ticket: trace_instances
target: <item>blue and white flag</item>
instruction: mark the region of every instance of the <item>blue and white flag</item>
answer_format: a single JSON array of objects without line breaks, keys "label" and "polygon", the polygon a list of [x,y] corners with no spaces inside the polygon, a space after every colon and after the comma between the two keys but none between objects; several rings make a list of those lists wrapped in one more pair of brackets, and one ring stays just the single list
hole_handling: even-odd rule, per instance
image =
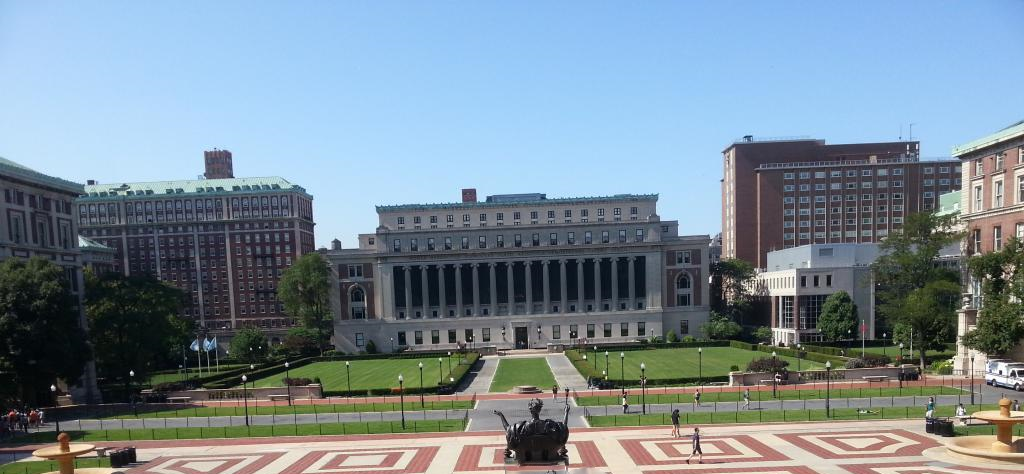
[{"label": "blue and white flag", "polygon": [[195,341],[194,339],[190,347],[190,350],[198,352],[199,350],[199,342],[197,338]]},{"label": "blue and white flag", "polygon": [[204,340],[204,350],[207,352],[211,351],[216,349],[217,344],[216,342],[216,338],[215,336],[212,340],[208,339]]}]

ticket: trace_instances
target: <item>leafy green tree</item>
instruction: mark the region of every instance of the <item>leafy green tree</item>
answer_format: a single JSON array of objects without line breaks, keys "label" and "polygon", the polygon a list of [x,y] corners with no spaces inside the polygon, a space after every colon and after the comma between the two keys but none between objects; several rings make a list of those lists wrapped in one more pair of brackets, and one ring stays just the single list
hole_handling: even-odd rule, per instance
[{"label": "leafy green tree", "polygon": [[13,374],[22,401],[32,404],[50,399],[49,387],[58,377],[73,384],[84,374],[84,364],[93,357],[86,341],[85,331],[81,328],[76,298],[71,293],[65,270],[46,259],[36,257],[28,260],[8,259],[0,263],[0,335],[0,367]]},{"label": "leafy green tree", "polygon": [[332,329],[332,312],[329,299],[330,283],[330,265],[319,253],[308,253],[299,258],[292,266],[285,271],[279,283],[278,293],[279,299],[283,302],[286,312],[301,319],[305,328],[316,331],[318,344],[321,350],[328,342]]},{"label": "leafy green tree", "polygon": [[962,341],[965,346],[993,356],[1000,356],[1008,354],[1024,339],[1024,311],[1020,302],[1024,300],[1024,272],[1016,271],[1024,266],[1024,245],[1015,238],[1011,238],[1001,251],[974,256],[968,262],[968,266],[975,279],[981,282],[982,298],[983,303],[979,311],[976,328],[963,336]]},{"label": "leafy green tree", "polygon": [[912,330],[914,347],[921,350],[920,363],[924,367],[924,350],[929,349],[941,349],[944,343],[954,339],[955,308],[959,299],[959,276],[955,271],[935,265],[935,260],[942,248],[959,240],[963,235],[954,228],[955,216],[939,216],[933,213],[918,213],[907,216],[903,228],[888,235],[880,245],[880,255],[872,265],[872,272],[877,286],[876,297],[876,312],[881,320],[880,327],[891,326],[895,341],[910,343],[909,336]]},{"label": "leafy green tree", "polygon": [[181,353],[182,345],[191,338],[192,323],[179,316],[185,293],[148,275],[128,276],[110,272],[100,276],[86,272],[86,312],[90,328],[90,339],[93,344],[98,370],[108,381],[121,381],[127,387],[130,372],[135,371],[135,380],[146,380],[148,373],[152,370],[174,365]]},{"label": "leafy green tree", "polygon": [[714,340],[721,340],[734,339],[738,337],[742,331],[742,327],[737,323],[728,318],[729,317],[711,310],[710,318],[708,322],[702,325],[702,330],[706,338]]},{"label": "leafy green tree", "polygon": [[756,342],[759,342],[765,344],[770,344],[772,340],[773,334],[771,328],[766,326],[761,326],[754,330],[752,335]]},{"label": "leafy green tree", "polygon": [[679,338],[675,331],[670,329],[666,335],[666,341],[669,343],[674,343],[679,342]]},{"label": "leafy green tree", "polygon": [[316,332],[306,328],[294,328],[289,330],[283,341],[282,345],[285,353],[290,356],[311,356],[316,355],[320,352],[320,347],[318,343],[318,335]]},{"label": "leafy green tree", "polygon": [[711,309],[720,313],[728,313],[731,305],[736,305],[750,298],[749,284],[753,281],[756,274],[753,264],[743,260],[727,258],[711,265],[710,271],[711,277],[710,291],[711,295]]},{"label": "leafy green tree", "polygon": [[236,359],[243,362],[252,364],[266,360],[268,354],[270,349],[266,335],[260,330],[256,328],[245,328],[238,331],[232,339],[230,343],[230,351],[232,356]]},{"label": "leafy green tree", "polygon": [[849,334],[856,334],[858,319],[856,304],[852,300],[851,296],[845,291],[839,291],[828,296],[823,305],[818,319],[817,328],[827,341],[837,341],[845,338]]}]

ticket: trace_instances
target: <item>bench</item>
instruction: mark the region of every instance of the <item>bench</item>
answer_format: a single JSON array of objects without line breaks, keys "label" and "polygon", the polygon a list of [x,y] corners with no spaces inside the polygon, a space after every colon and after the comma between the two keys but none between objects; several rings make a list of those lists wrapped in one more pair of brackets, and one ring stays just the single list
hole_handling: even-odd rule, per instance
[{"label": "bench", "polygon": [[887,376],[877,375],[875,376],[863,376],[862,379],[867,381],[870,382],[882,382],[887,381],[889,377]]},{"label": "bench", "polygon": [[271,401],[286,401],[290,400],[290,396],[288,395],[275,395],[271,394],[273,395],[268,395],[268,399]]},{"label": "bench", "polygon": [[183,397],[168,397],[167,400],[170,403],[187,403],[191,401],[191,397],[181,396]]}]

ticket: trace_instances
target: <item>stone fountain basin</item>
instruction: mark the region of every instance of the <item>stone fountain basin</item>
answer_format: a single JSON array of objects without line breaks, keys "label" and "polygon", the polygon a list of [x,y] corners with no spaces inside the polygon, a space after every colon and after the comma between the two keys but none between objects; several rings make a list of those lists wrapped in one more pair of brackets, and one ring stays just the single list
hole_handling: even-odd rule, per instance
[{"label": "stone fountain basin", "polygon": [[54,460],[67,457],[76,457],[94,450],[96,446],[89,444],[83,444],[69,444],[69,450],[65,451],[61,450],[60,446],[50,446],[33,451],[32,455],[35,457]]},{"label": "stone fountain basin", "polygon": [[1004,453],[991,451],[991,445],[998,440],[995,435],[973,435],[951,438],[946,441],[946,447],[950,455],[960,458],[976,460],[980,458],[996,461],[1024,464],[1024,438],[1012,442],[1013,449],[1018,452]]}]

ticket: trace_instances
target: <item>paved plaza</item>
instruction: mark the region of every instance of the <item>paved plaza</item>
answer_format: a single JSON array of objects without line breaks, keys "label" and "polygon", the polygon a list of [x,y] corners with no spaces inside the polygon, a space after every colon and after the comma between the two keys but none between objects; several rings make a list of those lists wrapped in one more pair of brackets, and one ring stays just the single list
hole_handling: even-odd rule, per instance
[{"label": "paved plaza", "polygon": [[[703,465],[684,463],[691,450],[690,438],[669,438],[669,428],[573,429],[569,449],[572,467],[587,467],[616,474],[725,473],[780,474],[1006,474],[1023,472],[1018,466],[974,464],[946,457],[941,438],[923,433],[923,420],[900,421],[844,422],[765,425],[715,425],[702,427]],[[127,472],[134,474],[396,474],[485,473],[502,472],[503,432],[483,432],[436,434],[287,438],[258,438],[231,440],[136,441],[140,463]]]}]

